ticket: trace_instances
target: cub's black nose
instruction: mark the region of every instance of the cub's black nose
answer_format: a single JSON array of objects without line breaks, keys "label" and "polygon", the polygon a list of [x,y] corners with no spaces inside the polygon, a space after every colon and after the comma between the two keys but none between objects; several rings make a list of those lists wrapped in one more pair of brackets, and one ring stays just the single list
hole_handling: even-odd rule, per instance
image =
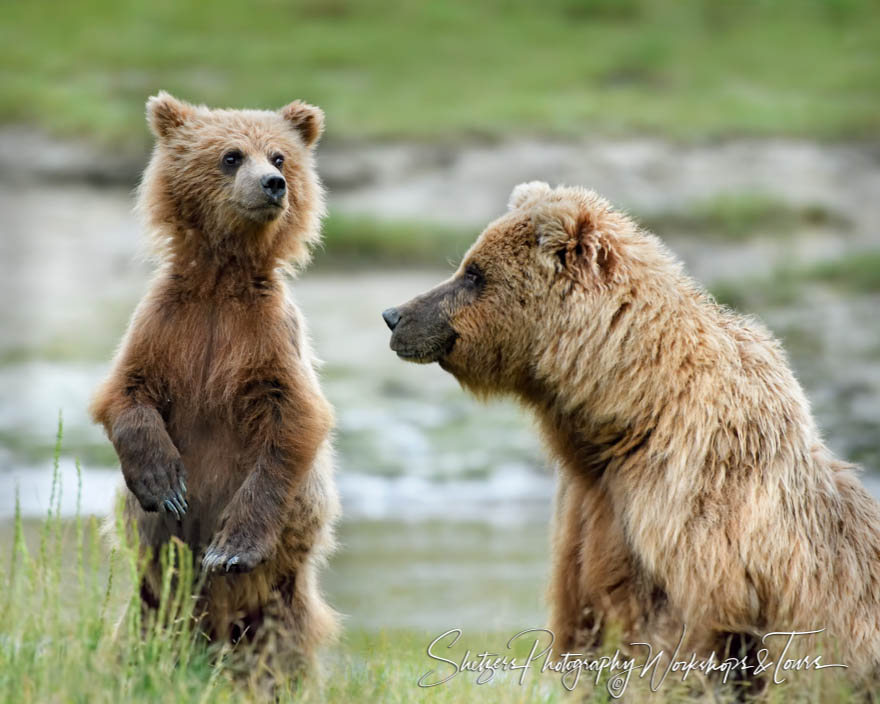
[{"label": "cub's black nose", "polygon": [[284,194],[286,189],[286,183],[283,177],[271,174],[265,174],[260,181],[261,185],[265,193],[276,202],[280,201]]},{"label": "cub's black nose", "polygon": [[393,331],[399,322],[401,317],[400,314],[396,308],[389,308],[382,313],[382,316],[390,330]]}]

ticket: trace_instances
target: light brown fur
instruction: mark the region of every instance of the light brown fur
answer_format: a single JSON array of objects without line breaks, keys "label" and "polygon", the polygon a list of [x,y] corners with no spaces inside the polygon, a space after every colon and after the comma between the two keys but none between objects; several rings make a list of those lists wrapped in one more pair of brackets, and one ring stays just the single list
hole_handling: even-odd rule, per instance
[{"label": "light brown fur", "polygon": [[[154,607],[161,579],[158,548],[174,536],[185,541],[210,573],[201,596],[204,614],[201,626],[213,640],[254,642],[260,664],[269,671],[302,671],[314,663],[316,649],[336,632],[336,618],[318,591],[316,571],[333,545],[332,525],[338,512],[329,438],[333,412],[320,390],[302,316],[286,292],[282,270],[307,262],[310,246],[318,241],[323,200],[311,153],[322,129],[322,112],[298,101],[277,112],[220,110],[191,106],[162,93],[148,102],[148,120],[158,141],[139,190],[138,208],[146,222],[161,264],[136,311],[107,378],[90,407],[94,420],[103,424],[120,457],[126,483],[125,512],[154,556],[141,590],[146,607]],[[276,204],[268,204],[258,177],[266,174],[284,177],[287,191]],[[242,165],[231,169],[221,160],[232,150],[242,154]]]},{"label": "light brown fur", "polygon": [[491,223],[466,255],[453,279],[385,315],[393,331],[392,348],[407,359],[438,362],[478,396],[512,393],[535,412],[550,453],[559,461],[559,490],[554,520],[552,579],[549,590],[551,622],[560,652],[590,646],[611,621],[622,631],[623,641],[644,640],[672,649],[687,624],[686,651],[719,650],[732,634],[745,643],[770,631],[827,629],[826,646],[857,675],[874,673],[880,663],[880,507],[859,482],[854,468],[833,458],[821,440],[806,399],[777,341],[758,323],[719,306],[687,276],[663,244],[590,190],[530,183],[513,190],[508,214]]}]

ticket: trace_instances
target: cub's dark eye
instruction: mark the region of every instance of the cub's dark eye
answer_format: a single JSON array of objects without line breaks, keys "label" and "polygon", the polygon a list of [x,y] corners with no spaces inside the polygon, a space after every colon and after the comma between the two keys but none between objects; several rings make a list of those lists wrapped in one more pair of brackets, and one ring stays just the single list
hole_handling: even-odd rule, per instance
[{"label": "cub's dark eye", "polygon": [[283,165],[284,161],[284,156],[280,154],[277,154],[271,157],[271,162],[276,168],[280,170]]},{"label": "cub's dark eye", "polygon": [[484,280],[484,275],[480,267],[475,264],[469,264],[464,271],[464,280],[471,285],[481,285]]},{"label": "cub's dark eye", "polygon": [[242,153],[237,150],[233,150],[224,154],[222,161],[224,167],[229,168],[236,168],[242,163],[243,157]]}]

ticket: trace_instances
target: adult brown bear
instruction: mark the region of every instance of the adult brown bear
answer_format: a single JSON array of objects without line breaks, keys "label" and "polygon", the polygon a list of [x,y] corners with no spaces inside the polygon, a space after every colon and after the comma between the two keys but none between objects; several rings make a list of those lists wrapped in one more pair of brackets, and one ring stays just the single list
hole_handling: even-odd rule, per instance
[{"label": "adult brown bear", "polygon": [[686,275],[664,245],[591,191],[534,182],[514,189],[507,213],[486,228],[449,281],[382,315],[393,332],[390,346],[403,360],[438,363],[476,395],[513,394],[536,413],[548,447],[560,465],[550,592],[551,620],[558,651],[579,651],[594,644],[609,622],[622,630],[623,642],[642,641],[673,649],[685,628],[684,652],[718,652],[732,641],[754,647],[767,632],[826,629],[825,643],[843,663],[862,675],[875,672],[880,660],[880,508],[861,485],[852,467],[833,458],[822,442],[805,397],[777,341],[758,324],[718,305]]}]

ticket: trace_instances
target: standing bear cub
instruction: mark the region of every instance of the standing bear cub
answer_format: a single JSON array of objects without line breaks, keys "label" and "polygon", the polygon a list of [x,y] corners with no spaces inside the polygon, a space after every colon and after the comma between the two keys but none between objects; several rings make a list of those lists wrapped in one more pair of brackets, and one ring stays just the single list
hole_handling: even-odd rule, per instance
[{"label": "standing bear cub", "polygon": [[718,653],[731,646],[754,656],[757,648],[779,649],[785,638],[761,640],[768,632],[826,629],[822,643],[804,641],[809,648],[828,644],[826,662],[843,663],[859,674],[875,674],[880,660],[880,508],[861,485],[852,467],[833,458],[821,440],[805,397],[778,344],[762,326],[714,303],[682,270],[663,244],[590,190],[534,182],[514,189],[508,213],[487,227],[449,281],[382,315],[393,332],[390,346],[402,359],[424,363],[436,362],[477,395],[511,394],[535,412],[549,450],[560,463],[550,586],[551,625],[559,652],[579,652],[596,644],[604,632],[621,633],[623,642],[645,641],[670,653],[682,638],[682,653]]},{"label": "standing bear cub", "polygon": [[140,587],[144,607],[157,608],[162,580],[159,547],[176,537],[189,546],[208,574],[199,596],[201,627],[213,641],[250,641],[266,668],[301,671],[313,664],[316,647],[335,632],[335,616],[319,594],[315,572],[333,545],[332,524],[338,512],[329,439],[333,412],[320,390],[301,314],[286,294],[282,271],[307,262],[310,247],[318,241],[324,198],[313,164],[313,149],[323,129],[323,112],[298,100],[278,111],[216,110],[194,106],[162,93],[147,102],[148,121],[157,143],[140,185],[138,206],[161,264],[133,317],[109,375],[91,404],[92,417],[103,425],[118,454],[126,486],[124,511],[153,557]]}]

